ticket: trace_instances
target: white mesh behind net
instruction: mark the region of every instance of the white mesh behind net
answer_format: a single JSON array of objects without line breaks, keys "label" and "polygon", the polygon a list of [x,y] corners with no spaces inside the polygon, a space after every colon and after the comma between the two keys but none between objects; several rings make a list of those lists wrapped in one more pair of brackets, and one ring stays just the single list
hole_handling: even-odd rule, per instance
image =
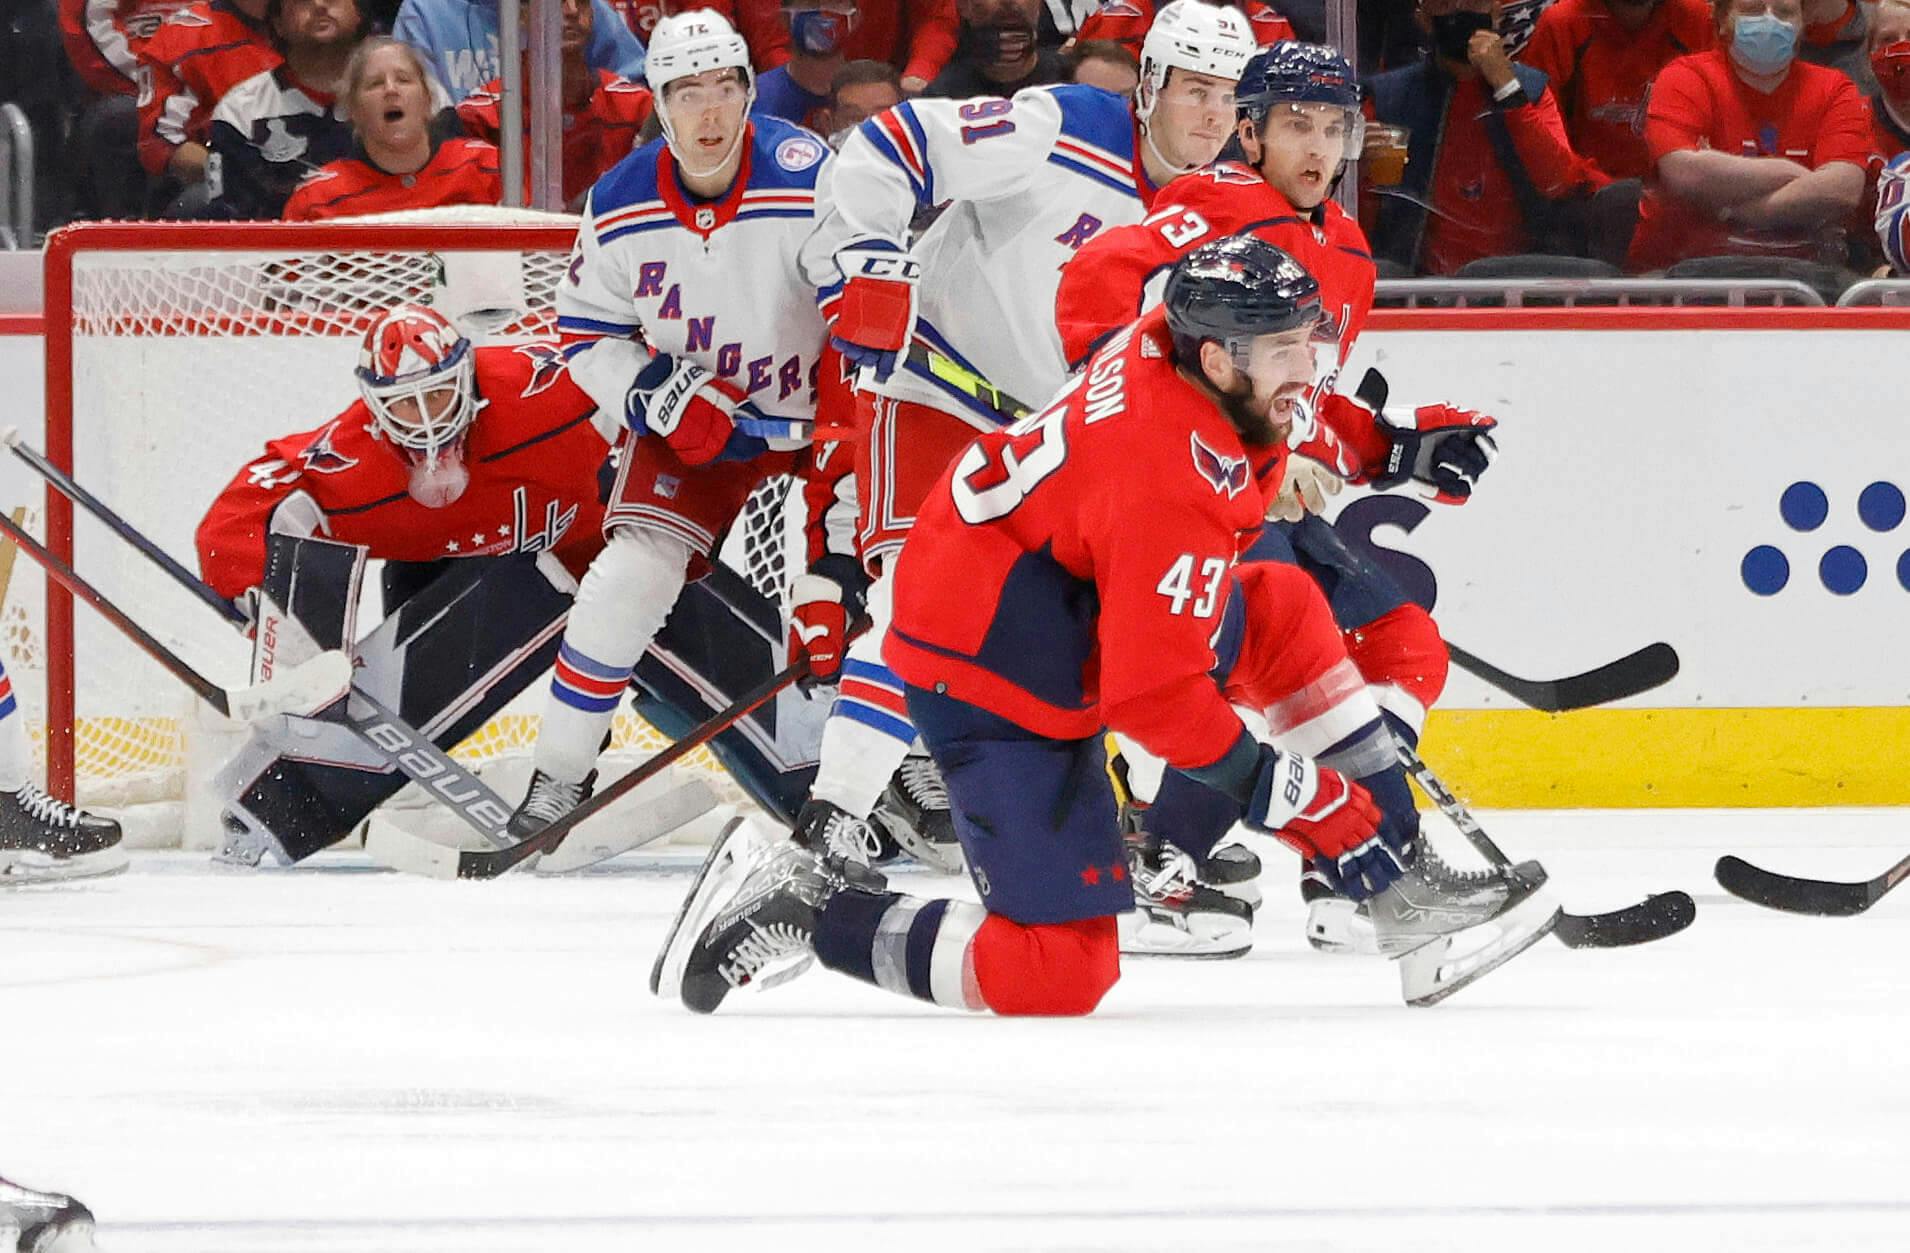
[{"label": "white mesh behind net", "polygon": [[[553,294],[569,258],[565,250],[525,250],[511,243],[517,227],[498,225],[495,249],[419,247],[279,250],[245,236],[246,251],[79,251],[73,265],[73,420],[75,477],[173,555],[195,569],[193,530],[219,489],[272,438],[319,425],[352,403],[357,342],[370,318],[399,302],[431,303],[453,317],[480,343],[520,342],[553,334]],[[217,766],[197,761],[191,743],[208,719],[179,685],[82,604],[75,610],[77,780],[81,803],[113,805],[184,797],[188,773]],[[199,603],[80,511],[75,524],[75,566],[152,632],[215,681],[236,686],[246,681],[250,647]],[[786,479],[759,488],[724,549],[723,558],[773,599],[781,596],[791,527]],[[41,692],[47,652],[40,577],[21,562],[0,626],[37,734],[46,714]],[[543,686],[540,682],[457,750],[461,758],[481,764],[529,751]],[[665,741],[626,712],[619,715],[613,747],[652,751]],[[734,794],[706,753],[691,764]],[[376,618],[367,605],[360,622],[366,629]]]}]

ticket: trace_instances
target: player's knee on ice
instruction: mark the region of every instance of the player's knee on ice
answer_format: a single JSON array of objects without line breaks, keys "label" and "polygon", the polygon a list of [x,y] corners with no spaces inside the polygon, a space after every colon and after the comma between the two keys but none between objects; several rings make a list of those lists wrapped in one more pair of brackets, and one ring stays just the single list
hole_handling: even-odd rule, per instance
[{"label": "player's knee on ice", "polygon": [[1023,925],[993,914],[975,936],[973,956],[977,984],[984,1002],[995,1014],[1025,1016],[1079,1016],[1091,1013],[1119,978],[1118,931],[1114,917],[1097,917],[1062,923]]}]

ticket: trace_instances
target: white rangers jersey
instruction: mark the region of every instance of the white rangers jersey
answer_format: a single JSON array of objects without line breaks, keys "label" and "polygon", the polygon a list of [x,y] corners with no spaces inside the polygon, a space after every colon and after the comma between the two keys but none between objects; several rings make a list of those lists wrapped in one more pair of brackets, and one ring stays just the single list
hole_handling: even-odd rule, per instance
[{"label": "white rangers jersey", "polygon": [[[868,120],[844,143],[833,170],[829,227],[847,241],[878,239],[906,247],[910,219],[922,208],[953,201],[912,249],[922,267],[915,338],[1029,405],[1040,406],[1062,385],[1068,373],[1054,316],[1061,267],[1086,241],[1107,227],[1140,222],[1155,192],[1141,165],[1139,131],[1128,100],[1088,86],[1031,87],[1010,99],[916,99]],[[916,367],[902,366],[874,390],[896,398],[930,404],[988,430],[1006,420],[992,408]]]},{"label": "white rangers jersey", "polygon": [[741,170],[729,193],[718,201],[697,202],[684,191],[665,141],[658,139],[635,151],[599,180],[589,193],[567,277],[557,294],[558,332],[573,351],[569,373],[605,410],[622,415],[629,386],[650,355],[645,346],[695,361],[732,385],[768,417],[793,419],[787,436],[770,438],[771,448],[791,449],[807,444],[816,404],[818,363],[827,341],[820,301],[838,295],[841,285],[829,237],[817,232],[831,160],[826,142],[807,130],[773,117],[751,119]]}]

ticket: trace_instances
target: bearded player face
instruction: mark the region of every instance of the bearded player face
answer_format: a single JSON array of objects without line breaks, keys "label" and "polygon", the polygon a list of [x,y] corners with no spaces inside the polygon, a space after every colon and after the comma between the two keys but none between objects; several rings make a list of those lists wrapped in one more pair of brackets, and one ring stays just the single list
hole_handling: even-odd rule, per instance
[{"label": "bearded player face", "polygon": [[1261,336],[1233,349],[1211,340],[1201,345],[1201,369],[1217,398],[1217,405],[1250,446],[1269,447],[1285,440],[1291,429],[1298,404],[1314,387],[1318,359],[1316,354],[1323,342],[1317,325]]}]

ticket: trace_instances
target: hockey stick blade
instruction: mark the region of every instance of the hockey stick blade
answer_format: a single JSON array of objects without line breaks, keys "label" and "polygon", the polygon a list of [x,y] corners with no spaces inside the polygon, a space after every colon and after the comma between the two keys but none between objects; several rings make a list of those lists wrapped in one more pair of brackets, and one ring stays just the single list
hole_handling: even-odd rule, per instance
[{"label": "hockey stick blade", "polygon": [[1640,694],[1667,683],[1679,673],[1680,661],[1675,649],[1666,642],[1655,643],[1592,670],[1554,680],[1527,680],[1510,674],[1448,641],[1450,658],[1462,668],[1537,710],[1558,713],[1601,705]]},{"label": "hockey stick blade", "polygon": [[1608,948],[1638,945],[1669,937],[1689,927],[1697,916],[1694,899],[1682,890],[1654,894],[1643,901],[1608,913],[1581,915],[1566,913],[1561,916],[1553,934],[1569,948]]},{"label": "hockey stick blade", "polygon": [[1728,854],[1717,861],[1713,872],[1720,885],[1737,897],[1774,910],[1816,916],[1853,916],[1863,913],[1910,875],[1910,856],[1903,859],[1882,874],[1863,882],[1824,881],[1783,875],[1757,866]]}]

